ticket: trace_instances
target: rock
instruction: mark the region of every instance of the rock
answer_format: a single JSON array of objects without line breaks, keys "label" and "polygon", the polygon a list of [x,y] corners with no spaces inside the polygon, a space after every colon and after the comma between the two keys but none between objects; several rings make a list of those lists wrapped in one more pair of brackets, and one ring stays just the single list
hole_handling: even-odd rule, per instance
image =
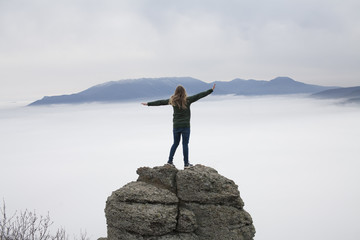
[{"label": "rock", "polygon": [[202,239],[252,239],[255,232],[252,222],[251,216],[245,211],[231,206],[221,205],[206,204],[190,203],[185,203],[184,209],[185,208],[191,211],[195,214],[198,227],[194,232]]},{"label": "rock", "polygon": [[229,205],[237,207],[241,209],[245,205],[241,199],[239,194],[238,187],[233,181],[226,178],[218,174],[218,172],[214,169],[200,165],[197,165],[196,167],[188,169],[185,171],[179,171],[176,177],[177,185],[177,195],[181,201],[195,202],[207,204],[214,204]]},{"label": "rock", "polygon": [[157,236],[166,234],[175,230],[177,223],[177,216],[178,212],[177,205],[153,204],[149,204],[129,203],[117,202],[119,203],[110,205],[111,209],[106,216],[109,221],[110,219],[110,225],[108,221],[108,225],[110,226],[130,232],[135,232],[141,235],[150,235]]},{"label": "rock", "polygon": [[132,182],[127,184],[123,187],[112,193],[115,195],[116,201],[124,202],[137,203],[150,203],[173,204],[178,204],[179,200],[176,195],[176,194],[166,189],[156,187],[156,186],[144,182],[138,181],[140,182]]},{"label": "rock", "polygon": [[137,173],[139,176],[138,181],[146,182],[158,187],[167,189],[175,193],[176,191],[176,177],[178,170],[174,167],[166,165],[162,166],[164,167],[156,167],[152,168],[146,167],[138,168]]},{"label": "rock", "polygon": [[179,212],[177,229],[175,229],[179,232],[193,232],[197,229],[198,225],[197,224],[196,217],[193,211],[188,210],[188,209],[183,207],[179,207]]},{"label": "rock", "polygon": [[186,240],[211,240],[218,239],[225,240],[229,239],[250,240],[254,239],[255,231],[251,216],[243,209],[244,205],[239,193],[237,185],[232,181],[220,175],[215,169],[201,165],[197,165],[192,168],[184,170],[178,170],[172,166],[166,166],[152,168],[144,167],[137,170],[139,177],[137,182],[130,182],[123,187],[115,191],[108,197],[105,210],[108,232],[108,240]]}]

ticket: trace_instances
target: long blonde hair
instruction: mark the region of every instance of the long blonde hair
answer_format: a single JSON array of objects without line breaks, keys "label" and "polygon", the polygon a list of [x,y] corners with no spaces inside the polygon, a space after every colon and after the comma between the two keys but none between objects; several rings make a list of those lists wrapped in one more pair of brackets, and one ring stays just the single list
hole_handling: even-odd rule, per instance
[{"label": "long blonde hair", "polygon": [[180,108],[185,109],[187,108],[186,103],[187,98],[187,94],[185,89],[183,86],[179,85],[175,90],[174,94],[170,97],[169,104],[173,106],[176,106]]}]

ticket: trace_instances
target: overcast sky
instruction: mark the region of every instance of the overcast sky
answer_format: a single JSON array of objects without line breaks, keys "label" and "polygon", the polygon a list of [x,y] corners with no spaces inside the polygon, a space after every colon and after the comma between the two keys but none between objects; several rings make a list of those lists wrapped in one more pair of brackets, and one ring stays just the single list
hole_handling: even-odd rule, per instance
[{"label": "overcast sky", "polygon": [[45,95],[51,95],[77,92],[96,84],[116,80],[145,77],[190,76],[208,82],[219,80],[228,81],[235,78],[269,80],[278,76],[288,76],[301,82],[323,85],[351,86],[360,85],[360,0],[254,0],[250,1],[230,0],[113,0],[63,0],[59,1],[43,0],[0,0],[0,100],[35,100]]}]

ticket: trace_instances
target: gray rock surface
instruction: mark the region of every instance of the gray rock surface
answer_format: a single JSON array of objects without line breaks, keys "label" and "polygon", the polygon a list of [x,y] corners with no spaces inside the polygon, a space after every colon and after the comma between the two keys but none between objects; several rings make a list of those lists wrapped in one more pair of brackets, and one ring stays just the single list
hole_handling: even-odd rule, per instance
[{"label": "gray rock surface", "polygon": [[215,204],[228,205],[237,207],[241,209],[244,205],[243,201],[241,200],[237,185],[233,181],[226,178],[222,176],[214,169],[200,165],[198,165],[189,171],[179,171],[176,177],[177,181],[177,195],[180,200],[187,202],[196,202],[206,204]]},{"label": "gray rock surface", "polygon": [[215,169],[201,165],[197,165],[192,168],[184,170],[179,170],[174,167],[166,165],[152,168],[144,167],[137,170],[139,177],[137,181],[129,183],[114,192],[107,198],[105,213],[107,221],[108,233],[107,240],[114,240],[212,240],[216,239],[227,240],[252,240],[256,232],[250,215],[243,209],[244,205],[239,193],[237,185],[232,181],[219,174]]},{"label": "gray rock surface", "polygon": [[176,176],[179,170],[174,167],[167,165],[162,166],[164,167],[156,167],[152,168],[146,167],[142,167],[137,170],[137,173],[139,176],[137,181],[146,182],[153,185],[158,187],[167,189],[175,193],[177,188],[176,183]]},{"label": "gray rock surface", "polygon": [[115,200],[120,202],[141,203],[147,203],[174,204],[178,204],[179,200],[176,194],[166,189],[160,188],[148,183],[139,181],[137,182],[132,182],[127,184],[123,187],[114,192],[113,193]]}]

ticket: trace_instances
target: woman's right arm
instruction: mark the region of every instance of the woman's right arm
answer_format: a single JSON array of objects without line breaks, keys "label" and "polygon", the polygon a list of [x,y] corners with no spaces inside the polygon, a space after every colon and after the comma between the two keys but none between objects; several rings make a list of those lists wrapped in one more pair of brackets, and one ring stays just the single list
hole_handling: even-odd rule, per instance
[{"label": "woman's right arm", "polygon": [[152,106],[168,105],[169,105],[169,99],[164,99],[166,100],[159,100],[151,102],[143,103],[142,103],[143,105]]}]

